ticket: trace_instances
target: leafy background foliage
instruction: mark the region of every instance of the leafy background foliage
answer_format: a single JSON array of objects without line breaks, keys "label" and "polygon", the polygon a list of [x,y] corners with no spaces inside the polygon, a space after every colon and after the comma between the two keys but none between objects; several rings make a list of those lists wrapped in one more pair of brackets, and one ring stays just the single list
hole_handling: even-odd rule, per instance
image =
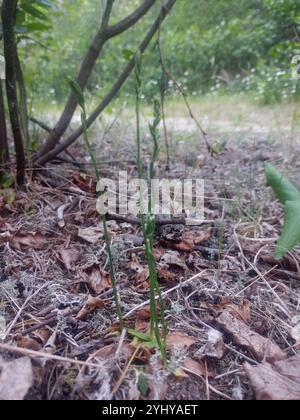
[{"label": "leafy background foliage", "polygon": [[[300,3],[292,0],[216,0],[209,2],[202,0],[179,1],[162,32],[162,37],[167,65],[190,94],[197,95],[231,92],[248,92],[258,101],[269,104],[300,95],[295,82],[291,77],[291,60],[300,48]],[[98,25],[104,2],[97,0],[82,0],[38,1],[22,0],[17,25],[39,42],[26,38],[22,40],[22,57],[29,89],[37,99],[50,100],[59,103],[65,96],[69,86],[64,81],[67,76],[74,77],[84,52]],[[156,10],[152,10],[141,23],[122,38],[114,40],[105,49],[104,58],[97,66],[89,85],[88,93],[96,88],[97,95],[102,96],[128,59],[131,52],[136,50],[137,39],[141,39]],[[145,99],[150,97],[161,75],[158,64],[157,52],[154,45],[147,53],[145,79],[150,78],[145,89]],[[140,2],[123,0],[115,9],[115,19],[133,9]],[[132,92],[133,80],[130,80],[122,94],[126,95]]]}]

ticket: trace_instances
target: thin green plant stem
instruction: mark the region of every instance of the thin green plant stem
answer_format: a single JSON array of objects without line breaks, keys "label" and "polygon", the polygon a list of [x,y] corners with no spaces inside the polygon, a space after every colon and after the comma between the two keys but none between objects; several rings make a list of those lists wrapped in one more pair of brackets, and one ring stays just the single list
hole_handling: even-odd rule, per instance
[{"label": "thin green plant stem", "polygon": [[[143,178],[143,172],[141,154],[141,138],[140,115],[140,101],[141,77],[141,59],[140,54],[136,54],[136,62],[135,73],[136,83],[135,87],[136,93],[136,106],[135,110],[136,114],[136,138],[137,160],[137,170],[139,179],[142,180]],[[149,257],[147,250],[147,241],[146,220],[143,207],[143,196],[140,188],[140,202],[141,210],[140,214],[141,220],[141,225],[143,233],[145,240],[145,248],[147,256],[149,269],[150,273],[150,333],[153,337],[155,330],[155,326],[157,323],[157,311],[155,299],[155,287],[153,287],[153,282],[151,285],[151,273]]]},{"label": "thin green plant stem", "polygon": [[[91,159],[97,182],[99,182],[101,178],[100,172],[98,168],[96,156],[92,146],[89,141],[87,133],[87,117],[84,96],[82,91],[79,85],[73,80],[69,80],[69,83],[73,91],[77,94],[78,98],[79,105],[81,109],[81,119],[83,128],[83,132],[84,140],[86,147]],[[115,274],[113,256],[111,248],[110,240],[106,217],[105,215],[101,215],[101,220],[103,224],[104,234],[104,238],[106,245],[108,256],[109,261],[110,273],[112,284],[113,293],[115,302],[117,315],[119,320],[120,328],[122,331],[124,328],[124,322],[117,289],[117,282]]]},{"label": "thin green plant stem", "polygon": [[[153,238],[155,231],[155,219],[151,213],[152,207],[151,194],[149,198],[147,218],[144,213],[143,194],[140,188],[141,223],[145,242],[145,250],[150,276],[150,336],[155,337],[161,353],[165,367],[167,364],[166,344],[167,328],[164,313],[164,306],[157,276],[157,269],[153,251]],[[137,158],[137,168],[139,179],[143,180],[143,172],[141,156],[141,137],[140,114],[140,104],[141,76],[141,57],[137,54],[135,71],[136,81],[136,136]],[[151,189],[151,181],[155,173],[155,162],[158,156],[159,151],[157,130],[160,120],[160,104],[154,102],[154,120],[153,124],[149,126],[153,141],[153,151],[148,173],[148,185]],[[159,298],[160,318],[163,328],[163,340],[161,337],[159,324],[158,309],[156,299],[156,292]]]}]

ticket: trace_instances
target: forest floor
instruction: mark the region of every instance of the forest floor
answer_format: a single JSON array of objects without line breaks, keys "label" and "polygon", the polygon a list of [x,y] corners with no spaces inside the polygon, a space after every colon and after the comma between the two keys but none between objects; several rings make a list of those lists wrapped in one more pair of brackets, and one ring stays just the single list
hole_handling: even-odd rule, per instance
[{"label": "forest floor", "polygon": [[[96,208],[95,182],[89,162],[80,143],[74,146],[66,160],[81,161],[81,169],[68,162],[48,165],[47,171],[32,177],[26,192],[3,191],[0,201],[0,317],[3,323],[0,344],[0,361],[1,373],[0,396],[55,400],[66,399],[104,399],[231,400],[300,398],[299,368],[300,364],[300,250],[296,249],[280,262],[273,260],[275,245],[283,224],[283,209],[266,186],[263,164],[267,160],[285,170],[296,183],[300,168],[298,155],[300,150],[291,121],[283,121],[278,131],[278,117],[267,110],[263,120],[259,110],[252,114],[245,108],[245,116],[223,128],[228,116],[220,104],[207,128],[212,139],[222,145],[220,153],[212,157],[207,154],[191,121],[173,107],[174,120],[167,120],[172,160],[170,171],[166,172],[164,155],[158,163],[158,177],[177,179],[197,178],[205,180],[205,221],[201,226],[167,225],[158,227],[155,240],[155,253],[158,275],[164,298],[169,331],[167,341],[169,364],[164,370],[158,352],[126,333],[119,334],[102,226]],[[148,272],[140,228],[129,221],[110,220],[109,225],[121,303],[127,328],[147,333],[150,318],[149,303]],[[127,171],[130,177],[136,176],[133,121],[120,119],[93,134],[101,146],[101,173],[115,180],[120,170]],[[150,155],[149,135],[144,134],[143,159],[146,163]]]}]

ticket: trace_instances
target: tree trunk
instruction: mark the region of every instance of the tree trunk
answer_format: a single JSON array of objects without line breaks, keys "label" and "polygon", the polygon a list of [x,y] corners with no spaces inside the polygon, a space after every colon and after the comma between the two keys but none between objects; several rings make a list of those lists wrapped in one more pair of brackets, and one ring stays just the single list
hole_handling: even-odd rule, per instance
[{"label": "tree trunk", "polygon": [[16,50],[16,43],[14,29],[17,4],[18,0],[3,0],[2,7],[2,21],[3,31],[4,53],[6,64],[6,88],[8,105],[11,125],[14,141],[16,155],[17,171],[17,182],[19,186],[25,183],[25,173],[26,163],[22,130],[20,124],[20,118],[17,94],[16,71],[16,58],[15,54]]},{"label": "tree trunk", "polygon": [[9,153],[8,142],[7,131],[5,115],[4,100],[2,82],[2,80],[0,80],[0,164],[2,165],[8,162],[9,158]]}]

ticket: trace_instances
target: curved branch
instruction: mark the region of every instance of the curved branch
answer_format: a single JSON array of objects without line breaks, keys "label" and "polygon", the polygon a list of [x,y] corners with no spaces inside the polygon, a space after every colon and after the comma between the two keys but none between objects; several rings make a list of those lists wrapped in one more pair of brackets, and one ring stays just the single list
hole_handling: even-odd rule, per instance
[{"label": "curved branch", "polygon": [[132,13],[118,23],[114,25],[108,27],[106,31],[106,35],[108,39],[116,36],[124,32],[133,26],[149,11],[151,7],[155,4],[156,0],[144,0],[144,2]]},{"label": "curved branch", "polygon": [[51,133],[52,129],[51,127],[50,127],[45,123],[33,117],[29,116],[28,118],[31,122],[39,127],[45,131],[49,133]]},{"label": "curved branch", "polygon": [[[89,128],[114,98],[127,80],[135,66],[136,60],[134,56],[127,65],[112,88],[111,90],[94,111],[87,120],[86,127]],[[161,8],[159,15],[139,47],[142,54],[147,48],[155,34],[159,29],[162,23],[169,13],[175,4],[177,0],[167,0]],[[58,145],[52,150],[38,159],[36,163],[39,165],[43,165],[51,160],[75,142],[83,133],[83,127],[81,126],[75,131],[62,143]]]}]

